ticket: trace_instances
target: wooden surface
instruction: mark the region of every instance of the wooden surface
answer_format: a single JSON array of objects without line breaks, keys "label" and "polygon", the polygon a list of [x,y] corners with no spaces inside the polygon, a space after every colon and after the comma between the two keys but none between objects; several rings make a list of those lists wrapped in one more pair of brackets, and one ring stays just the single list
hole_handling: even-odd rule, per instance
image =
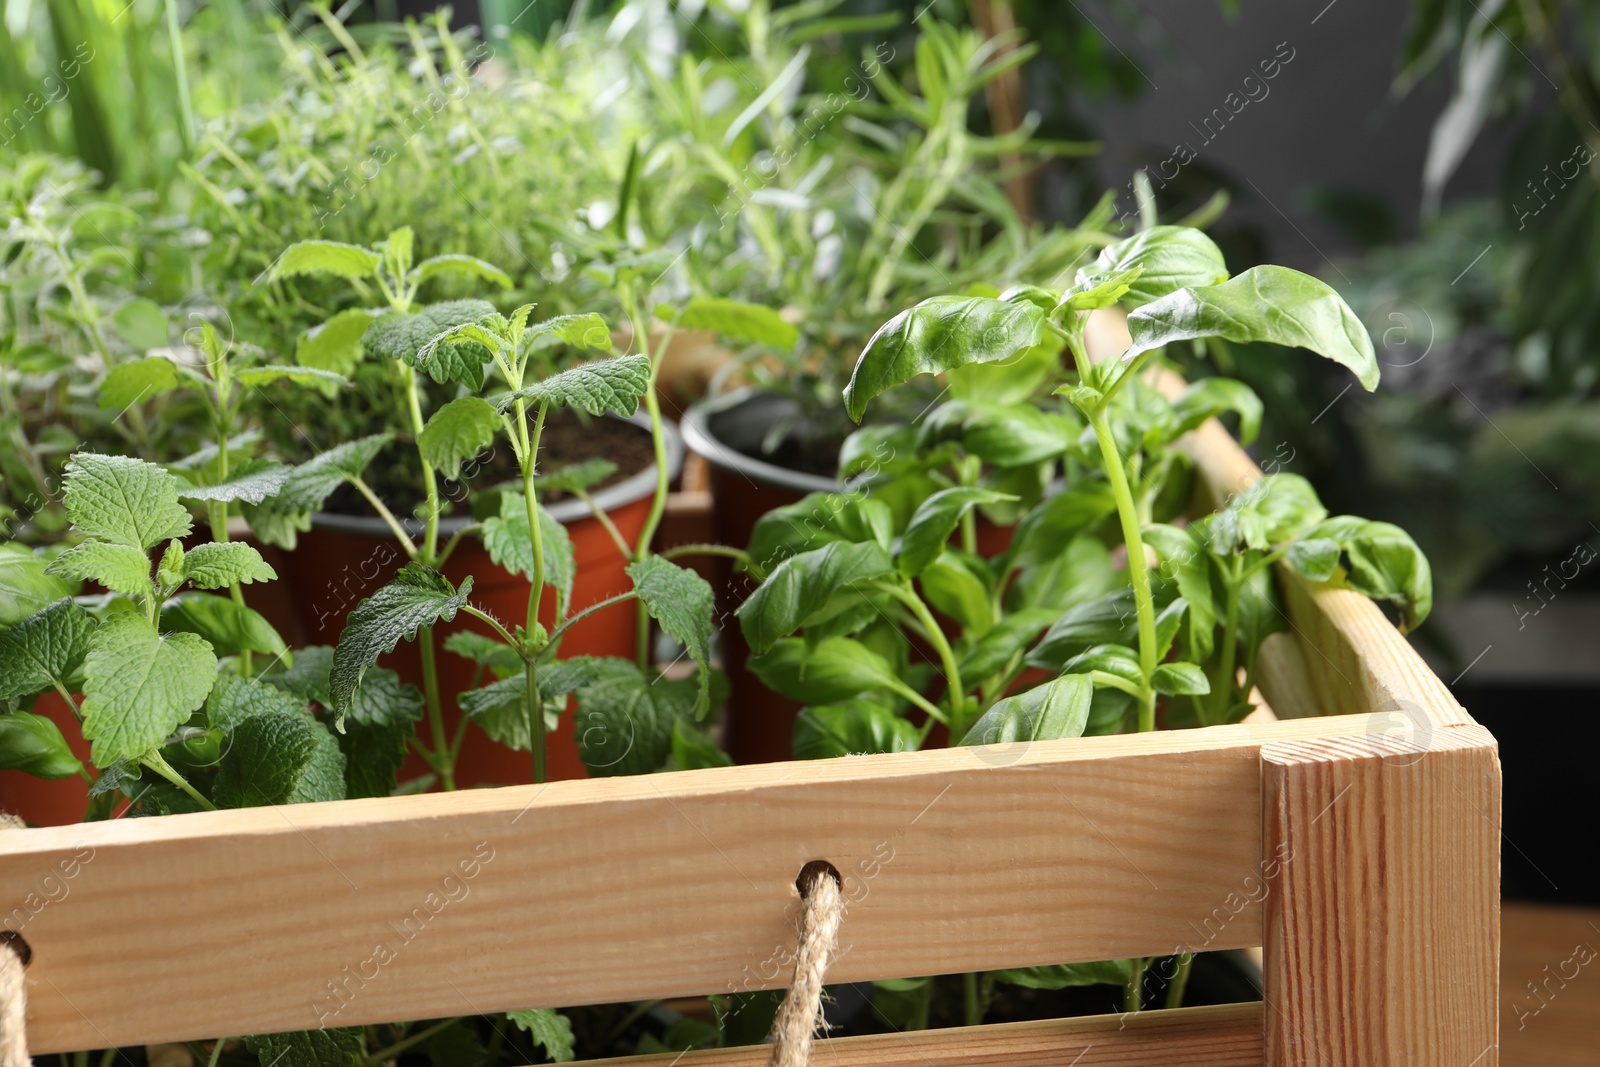
[{"label": "wooden surface", "polygon": [[[1185,946],[1227,948],[1261,943],[1259,906],[1224,907],[1257,868],[1261,849],[1259,748],[1267,741],[1364,731],[1362,718],[1344,718],[697,771],[465,792],[231,811],[10,832],[0,837],[0,901],[24,901],[66,857],[92,849],[73,878],[20,929],[35,950],[28,974],[33,1045],[41,1052],[365,1022],[778,987],[788,981],[782,955],[793,948],[794,879],[804,862],[825,857],[846,874],[850,906],[832,979],[854,981],[1166,953]],[[458,866],[493,851],[470,878]]]},{"label": "wooden surface", "polygon": [[1498,895],[1500,774],[1493,738],[1478,725],[1436,730],[1424,747],[1383,735],[1281,742],[1263,747],[1265,842],[1277,870],[1268,870],[1264,931],[1267,1063],[1273,1067],[1401,1067],[1495,1067],[1497,1056]]},{"label": "wooden surface", "polygon": [[1502,949],[1500,993],[1501,1061],[1504,1067],[1593,1067],[1600,1059],[1600,909],[1509,903],[1502,907]]},{"label": "wooden surface", "polygon": [[[1262,1005],[1258,1003],[1142,1012],[1135,1015],[1104,1016],[817,1040],[811,1061],[818,1067],[961,1067],[968,1065],[1015,1067],[1262,1067]],[[673,1055],[656,1055],[581,1062],[574,1067],[596,1067],[600,1064],[640,1067],[765,1067],[771,1046],[761,1045]]]}]

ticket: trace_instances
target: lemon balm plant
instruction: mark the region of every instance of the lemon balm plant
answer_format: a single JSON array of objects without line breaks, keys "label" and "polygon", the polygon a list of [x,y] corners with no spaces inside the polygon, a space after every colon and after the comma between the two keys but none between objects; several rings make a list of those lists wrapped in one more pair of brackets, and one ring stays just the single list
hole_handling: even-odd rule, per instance
[{"label": "lemon balm plant", "polygon": [[[1293,474],[1274,472],[1209,515],[1183,520],[1190,466],[1179,441],[1208,418],[1232,412],[1247,442],[1260,422],[1261,403],[1239,382],[1204,378],[1169,399],[1143,375],[1166,346],[1216,337],[1304,348],[1347,366],[1370,389],[1378,369],[1368,337],[1339,296],[1321,282],[1282,267],[1258,267],[1231,278],[1215,245],[1188,227],[1155,227],[1110,246],[1063,291],[1024,286],[996,296],[947,296],[924,301],[886,323],[868,344],[843,395],[850,416],[859,420],[872,398],[921,374],[942,375],[952,395],[916,425],[869,427],[846,446],[847,461],[877,472],[849,494],[818,494],[766,517],[755,529],[744,564],[763,581],[738,614],[757,672],[769,686],[807,705],[795,725],[798,758],[917,748],[942,723],[954,743],[975,745],[1233,722],[1248,713],[1260,643],[1282,625],[1270,568],[1280,561],[1313,582],[1345,585],[1394,606],[1407,629],[1425,618],[1432,600],[1428,562],[1403,530],[1350,516],[1328,517],[1309,484]],[[1103,981],[1114,972],[1138,1008],[1146,959],[1095,969],[1045,968],[1001,976],[1035,988]],[[1132,345],[1120,358],[1091,363],[1083,337],[1089,314],[1118,305],[1127,309]],[[983,553],[969,521],[978,508],[1011,509],[1015,524],[1007,547]],[[967,1017],[981,1018],[987,985],[968,983]],[[1048,477],[1052,489],[1019,495],[1018,470],[1031,487]],[[1180,998],[1186,959],[1168,993]]]},{"label": "lemon balm plant", "polygon": [[[634,773],[658,769],[668,758],[720,760],[696,728],[710,707],[711,590],[696,574],[652,554],[642,539],[627,570],[634,589],[576,612],[569,610],[575,565],[566,531],[538,504],[540,443],[547,416],[554,408],[575,407],[590,415],[632,415],[652,385],[653,363],[644,354],[601,358],[549,374],[546,351],[554,341],[576,348],[610,348],[610,331],[597,314],[583,314],[532,322],[533,305],[524,305],[508,317],[494,312],[440,331],[417,347],[414,357],[422,367],[436,367],[467,346],[486,353],[502,383],[491,396],[463,395],[438,409],[418,434],[424,448],[450,471],[505,434],[520,469],[522,493],[502,492],[500,514],[485,521],[480,532],[494,562],[527,576],[531,591],[525,620],[508,624],[470,604],[471,579],[454,588],[442,574],[417,559],[405,565],[393,581],[360,604],[351,615],[334,656],[331,694],[335,710],[342,712],[356,694],[365,670],[400,641],[462,611],[488,625],[500,642],[467,639],[452,646],[503,676],[490,685],[461,694],[462,707],[498,742],[531,751],[534,779],[545,780],[545,734],[575,691],[588,727],[580,732],[580,752],[592,773]],[[638,663],[615,658],[555,659],[564,635],[576,621],[605,608],[634,599],[696,660],[698,679],[650,679],[643,642]],[[547,630],[539,618],[547,584],[553,590],[555,626]]]}]

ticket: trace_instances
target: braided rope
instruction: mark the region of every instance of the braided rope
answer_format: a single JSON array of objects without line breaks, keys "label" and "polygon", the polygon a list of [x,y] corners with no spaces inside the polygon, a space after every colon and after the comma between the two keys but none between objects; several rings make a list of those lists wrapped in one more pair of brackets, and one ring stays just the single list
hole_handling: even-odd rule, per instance
[{"label": "braided rope", "polygon": [[822,1022],[823,977],[837,945],[837,938],[844,911],[844,902],[836,873],[825,864],[813,864],[802,871],[800,886],[804,904],[800,925],[793,981],[775,1017],[771,1038],[773,1047],[768,1067],[807,1067],[814,1035]]}]

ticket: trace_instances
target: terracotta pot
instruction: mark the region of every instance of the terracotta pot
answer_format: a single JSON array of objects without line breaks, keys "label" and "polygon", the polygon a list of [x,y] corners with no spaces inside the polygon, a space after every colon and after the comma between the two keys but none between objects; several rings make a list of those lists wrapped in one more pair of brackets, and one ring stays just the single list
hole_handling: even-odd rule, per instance
[{"label": "terracotta pot", "polygon": [[[754,524],[768,511],[798,501],[809,493],[837,490],[836,480],[790,470],[752,457],[761,440],[774,424],[795,414],[795,403],[781,396],[747,388],[693,405],[679,424],[686,445],[709,463],[714,538],[717,543],[742,548],[748,545]],[[772,692],[744,666],[750,652],[733,613],[755,587],[748,575],[734,573],[732,561],[716,556],[713,561],[722,664],[731,688],[725,720],[724,746],[737,763],[779,762],[791,758],[793,721],[802,705]]]},{"label": "terracotta pot", "polygon": [[[361,600],[386,583],[405,560],[388,527],[380,519],[319,513],[301,540],[284,575],[301,607],[308,644],[336,644],[348,615]],[[570,497],[547,508],[573,540],[577,572],[571,601],[575,611],[631,589],[625,558],[584,502]],[[477,537],[465,537],[443,569],[454,584],[473,576],[472,604],[504,621],[509,629],[526,617],[529,590],[526,578],[495,565]],[[479,730],[469,729],[456,766],[457,787],[519,783],[532,781],[531,756],[494,743]],[[583,655],[633,657],[636,651],[635,606],[629,602],[592,615],[573,627],[562,641],[561,658]],[[649,512],[657,480],[653,466],[593,495],[629,544],[638,539]],[[460,629],[490,634],[487,625],[460,614],[454,622],[435,628],[436,662],[447,736],[452,737],[461,714],[454,696],[474,686],[474,664],[443,649],[444,637]],[[553,780],[587,777],[573,735],[571,711],[547,740],[548,776]],[[419,688],[424,684],[418,643],[404,642],[379,661]],[[677,477],[684,447],[673,426],[665,425],[671,477]],[[430,772],[422,758],[413,752],[400,772],[401,781]],[[441,521],[441,544],[470,522],[465,517]],[[544,596],[541,623],[554,626],[553,596]],[[648,427],[643,415],[629,421]],[[426,720],[417,727],[427,735]]]},{"label": "terracotta pot", "polygon": [[[57,779],[42,779],[21,771],[0,771],[0,810],[18,816],[31,825],[42,826],[70,825],[81,822],[87,809],[89,783],[79,776]],[[82,738],[80,726],[63,698],[53,690],[40,694],[32,711],[52,720],[61,731],[74,755],[87,764],[91,746]]]}]

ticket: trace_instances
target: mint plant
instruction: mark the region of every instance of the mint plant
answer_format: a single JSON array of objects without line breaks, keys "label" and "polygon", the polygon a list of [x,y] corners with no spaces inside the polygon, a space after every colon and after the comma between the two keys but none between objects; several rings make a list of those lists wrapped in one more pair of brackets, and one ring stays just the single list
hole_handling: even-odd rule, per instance
[{"label": "mint plant", "polygon": [[[637,546],[619,545],[629,557],[633,590],[573,613],[570,602],[575,567],[566,531],[539,505],[539,447],[550,409],[572,407],[592,416],[633,414],[652,386],[651,357],[639,354],[593,360],[540,376],[549,343],[608,350],[611,332],[597,315],[569,315],[534,323],[530,304],[507,317],[494,312],[441,331],[417,348],[413,358],[423,368],[458,364],[467,345],[486,354],[507,390],[487,396],[464,395],[438,409],[419,433],[419,447],[449,471],[505,434],[521,472],[522,493],[501,493],[499,514],[482,523],[481,536],[494,562],[526,576],[531,586],[526,619],[509,626],[470,604],[471,579],[459,586],[416,559],[351,614],[335,655],[331,677],[333,708],[342,714],[368,667],[399,642],[464,612],[491,627],[500,642],[472,637],[453,641],[451,648],[497,673],[497,682],[461,695],[461,706],[498,742],[531,751],[534,780],[545,781],[545,735],[575,692],[591,727],[580,731],[580,752],[593,773],[634,773],[658,769],[670,754],[706,753],[695,725],[710,708],[711,589],[698,575],[648,552],[649,525]],[[698,680],[647,679],[649,642],[641,639],[638,663],[617,659],[555,660],[563,636],[575,622],[606,607],[636,599],[668,635],[680,641],[698,665]],[[555,626],[549,630],[539,621],[547,585],[553,590]],[[659,416],[651,419],[659,446]]]}]

